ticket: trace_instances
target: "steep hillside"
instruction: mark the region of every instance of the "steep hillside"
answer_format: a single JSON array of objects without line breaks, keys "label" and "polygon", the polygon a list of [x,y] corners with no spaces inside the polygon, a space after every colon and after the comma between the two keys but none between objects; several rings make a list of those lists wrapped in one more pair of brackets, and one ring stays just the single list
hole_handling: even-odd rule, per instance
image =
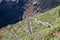
[{"label": "steep hillside", "polygon": [[[29,34],[28,23],[28,21],[26,19],[22,21],[12,25],[8,25],[7,27],[0,30],[0,40],[5,40],[3,39],[8,40],[60,40],[60,35],[59,37],[60,33],[60,6],[59,6],[55,8],[47,11],[43,13],[40,14],[40,13],[37,14],[32,17],[31,16],[29,21],[32,32],[32,34]],[[50,26],[51,27],[48,26],[49,24]],[[12,31],[14,32],[11,32]],[[14,35],[15,35],[15,36],[14,37]]]},{"label": "steep hillside", "polygon": [[[25,15],[29,15],[27,17],[30,15],[31,16],[32,14],[33,16],[36,11],[38,12],[42,12],[42,13],[48,10],[50,10],[60,5],[60,1],[58,0],[0,0],[0,28],[7,26],[7,25],[12,24],[12,25],[22,20],[24,18],[21,18]],[[34,1],[34,2],[33,3],[33,1]],[[33,14],[33,12],[34,12],[34,13]],[[37,14],[37,13],[36,12],[36,14]]]}]

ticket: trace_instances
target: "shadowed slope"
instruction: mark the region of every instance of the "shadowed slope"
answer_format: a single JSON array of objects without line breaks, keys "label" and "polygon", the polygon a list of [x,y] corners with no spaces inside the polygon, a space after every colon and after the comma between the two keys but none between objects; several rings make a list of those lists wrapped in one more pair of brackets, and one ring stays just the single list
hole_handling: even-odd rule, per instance
[{"label": "shadowed slope", "polygon": [[22,16],[23,16],[24,9],[22,8],[24,4],[24,0],[20,0],[19,3],[13,2],[11,1],[7,2],[4,0],[3,0],[1,4],[0,5],[0,27],[1,29],[4,25],[5,26],[9,24],[13,24],[21,20],[22,20]]}]

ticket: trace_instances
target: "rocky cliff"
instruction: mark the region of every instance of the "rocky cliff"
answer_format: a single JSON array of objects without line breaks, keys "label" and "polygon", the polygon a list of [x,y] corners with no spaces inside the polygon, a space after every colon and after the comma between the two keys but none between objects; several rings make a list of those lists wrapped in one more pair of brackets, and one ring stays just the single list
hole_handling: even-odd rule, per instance
[{"label": "rocky cliff", "polygon": [[[25,9],[22,7],[27,7],[29,5],[25,6],[25,5],[31,3],[29,1],[31,0],[19,0],[21,1],[17,0],[19,1],[7,0],[1,0],[0,3],[0,27],[5,26],[9,24],[13,24],[23,19],[22,18],[22,17],[24,14]],[[39,12],[44,12],[51,9],[56,7],[56,6],[60,5],[60,0],[37,0],[37,4],[35,5],[37,9],[38,8],[37,10],[41,11]]]}]

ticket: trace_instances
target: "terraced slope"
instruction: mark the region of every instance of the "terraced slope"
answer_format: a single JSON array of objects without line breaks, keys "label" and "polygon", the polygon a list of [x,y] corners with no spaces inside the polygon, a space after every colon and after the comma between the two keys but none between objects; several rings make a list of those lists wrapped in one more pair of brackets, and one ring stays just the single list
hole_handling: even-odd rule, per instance
[{"label": "terraced slope", "polygon": [[[5,39],[5,40],[60,40],[60,36],[59,35],[60,35],[60,6],[57,7],[53,9],[46,11],[46,12],[40,14],[39,13],[37,14],[36,15],[30,18],[29,22],[30,21],[30,26],[32,31],[32,34],[29,34],[28,24],[26,19],[22,21],[12,25],[8,25],[6,29],[0,30],[0,34],[2,34],[3,35],[2,38],[0,38],[0,40],[4,40]],[[50,28],[47,26],[50,25]],[[11,32],[12,30],[13,32]],[[9,26],[11,26],[9,27]],[[4,34],[4,35],[3,34]],[[15,36],[14,35],[15,35]]]}]

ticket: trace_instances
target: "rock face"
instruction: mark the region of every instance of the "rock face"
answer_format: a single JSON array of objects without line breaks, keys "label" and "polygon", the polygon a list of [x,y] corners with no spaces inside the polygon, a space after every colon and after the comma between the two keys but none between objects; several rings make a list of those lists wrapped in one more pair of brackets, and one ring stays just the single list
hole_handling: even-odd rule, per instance
[{"label": "rock face", "polygon": [[[4,26],[8,25],[8,24],[13,24],[19,21],[22,20],[22,17],[24,15],[24,11],[25,11],[24,7],[28,8],[27,6],[29,6],[29,4],[30,2],[29,2],[30,0],[18,0],[16,1],[16,0],[0,0],[0,28],[2,28]],[[49,9],[56,7],[57,5],[60,5],[60,1],[59,0],[40,0],[37,2],[37,5],[36,5],[39,9],[40,12],[43,12]],[[26,5],[26,6],[25,6]],[[30,14],[29,15],[30,15]]]}]

